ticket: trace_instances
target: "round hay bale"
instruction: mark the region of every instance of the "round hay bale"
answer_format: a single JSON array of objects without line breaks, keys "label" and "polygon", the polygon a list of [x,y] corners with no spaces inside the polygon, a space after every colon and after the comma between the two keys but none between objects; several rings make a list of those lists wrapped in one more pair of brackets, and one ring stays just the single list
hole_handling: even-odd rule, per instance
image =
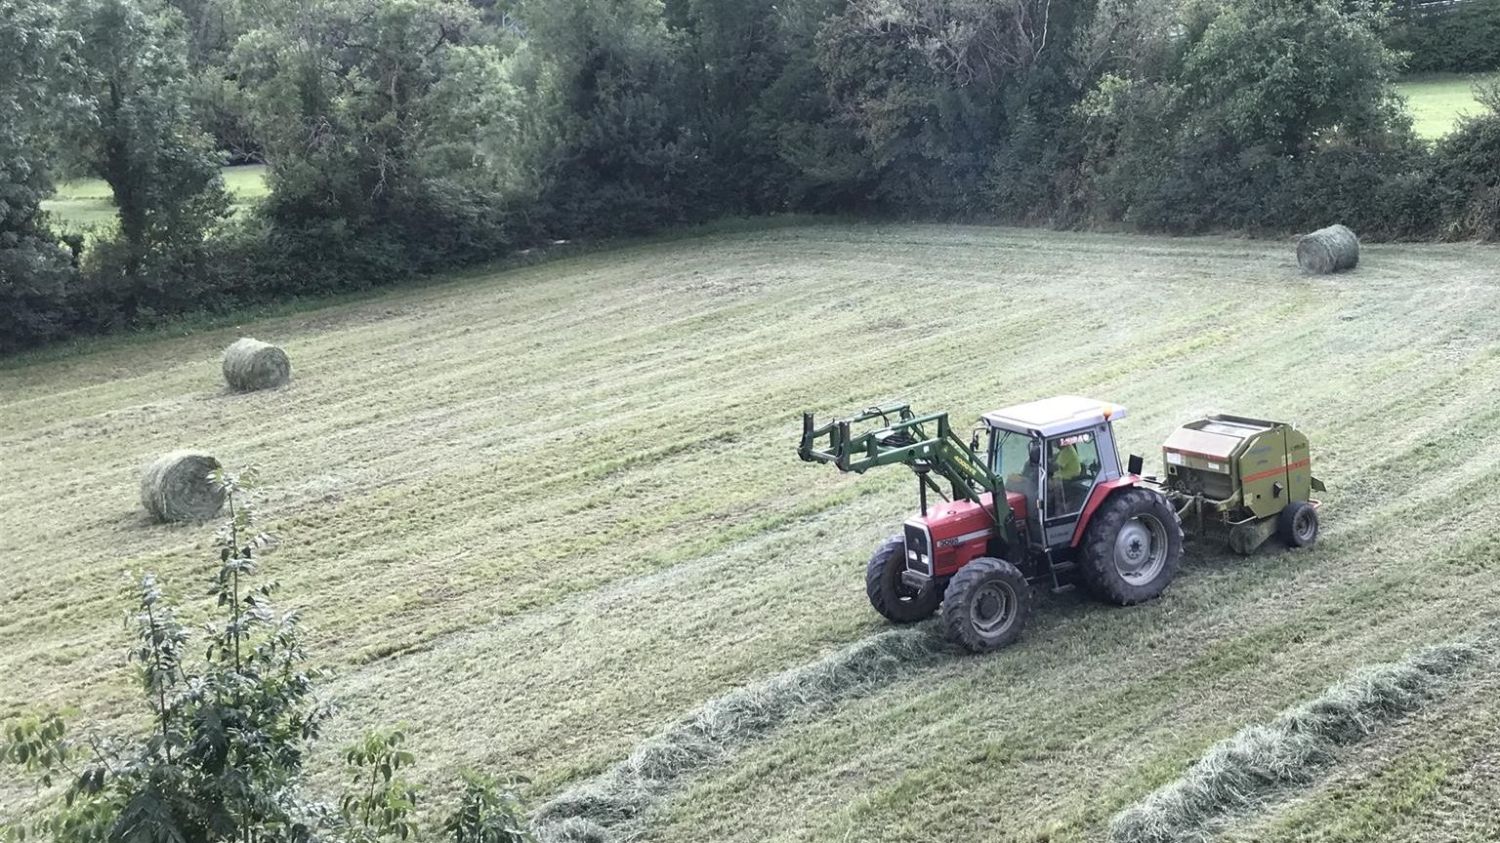
[{"label": "round hay bale", "polygon": [[197,451],[181,450],[162,456],[146,468],[141,479],[141,503],[154,519],[161,522],[202,521],[218,514],[224,502],[224,491],[209,478],[210,473],[220,467],[219,461],[209,454]]},{"label": "round hay bale", "polygon": [[1342,225],[1334,225],[1305,235],[1300,239],[1297,248],[1297,259],[1302,271],[1311,274],[1326,274],[1355,268],[1359,260],[1359,239],[1350,229]]},{"label": "round hay bale", "polygon": [[281,348],[250,338],[241,338],[225,350],[222,369],[225,379],[232,389],[238,391],[250,391],[274,388],[285,384],[290,378],[291,366],[288,356]]}]

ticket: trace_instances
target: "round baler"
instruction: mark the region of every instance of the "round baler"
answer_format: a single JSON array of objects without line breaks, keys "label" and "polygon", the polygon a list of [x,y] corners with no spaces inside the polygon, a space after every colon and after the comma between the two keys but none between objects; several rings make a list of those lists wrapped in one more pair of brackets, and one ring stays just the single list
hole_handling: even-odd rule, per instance
[{"label": "round baler", "polygon": [[1250,554],[1274,534],[1293,547],[1313,545],[1318,535],[1317,501],[1312,494],[1325,488],[1312,474],[1308,438],[1287,423],[1227,415],[1213,415],[1186,423],[1173,432],[1163,446],[1165,476],[1158,481],[1186,524],[1195,525],[1200,534],[1217,525],[1227,530],[1229,546],[1237,553]]}]

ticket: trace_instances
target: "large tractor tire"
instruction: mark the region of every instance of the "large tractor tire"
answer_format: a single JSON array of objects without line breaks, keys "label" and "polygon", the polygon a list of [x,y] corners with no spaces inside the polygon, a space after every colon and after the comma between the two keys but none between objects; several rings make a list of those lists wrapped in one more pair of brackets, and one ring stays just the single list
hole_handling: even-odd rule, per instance
[{"label": "large tractor tire", "polygon": [[1319,524],[1315,506],[1306,501],[1299,501],[1288,504],[1278,516],[1277,533],[1281,540],[1290,547],[1296,548],[1309,547],[1316,542],[1319,532]]},{"label": "large tractor tire", "polygon": [[889,538],[879,546],[868,562],[866,576],[867,595],[872,606],[880,615],[895,623],[902,624],[913,623],[930,617],[937,609],[943,597],[943,588],[934,580],[920,590],[914,590],[902,582],[901,574],[905,567],[905,541],[900,534]]},{"label": "large tractor tire", "polygon": [[942,604],[942,623],[946,637],[973,652],[988,652],[1011,644],[1020,636],[1031,614],[1032,600],[1030,586],[1019,570],[1011,563],[1000,559],[981,557],[968,563],[950,579]]},{"label": "large tractor tire", "polygon": [[1115,492],[1096,511],[1086,529],[1080,555],[1082,581],[1096,598],[1124,606],[1140,603],[1158,597],[1175,577],[1181,560],[1183,536],[1180,520],[1165,496],[1148,489],[1134,488]]}]

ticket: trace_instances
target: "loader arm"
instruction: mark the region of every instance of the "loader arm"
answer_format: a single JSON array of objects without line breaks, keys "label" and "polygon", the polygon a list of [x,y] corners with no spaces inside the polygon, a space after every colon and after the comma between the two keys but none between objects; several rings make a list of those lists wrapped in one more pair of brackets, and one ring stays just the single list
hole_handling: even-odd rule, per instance
[{"label": "loader arm", "polygon": [[[928,475],[934,472],[948,481],[954,497],[982,503],[981,496],[990,492],[997,522],[1005,497],[1002,479],[990,471],[983,458],[952,432],[947,412],[916,416],[906,404],[869,408],[858,415],[817,426],[812,413],[803,413],[803,430],[798,453],[802,460],[834,464],[840,471],[861,473],[878,466],[901,464],[916,470],[924,485],[943,495]],[[856,433],[856,428],[878,422],[877,426]]]}]

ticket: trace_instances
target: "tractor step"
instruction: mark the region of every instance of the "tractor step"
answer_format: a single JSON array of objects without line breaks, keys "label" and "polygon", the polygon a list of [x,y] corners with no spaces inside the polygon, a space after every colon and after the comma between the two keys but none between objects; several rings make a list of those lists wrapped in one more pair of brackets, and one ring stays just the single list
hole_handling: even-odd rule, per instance
[{"label": "tractor step", "polygon": [[1065,575],[1077,569],[1077,563],[1070,561],[1062,562],[1049,562],[1049,578],[1051,582],[1050,591],[1054,594],[1061,594],[1075,589],[1075,584],[1071,582],[1064,582],[1059,579],[1059,575]]}]

